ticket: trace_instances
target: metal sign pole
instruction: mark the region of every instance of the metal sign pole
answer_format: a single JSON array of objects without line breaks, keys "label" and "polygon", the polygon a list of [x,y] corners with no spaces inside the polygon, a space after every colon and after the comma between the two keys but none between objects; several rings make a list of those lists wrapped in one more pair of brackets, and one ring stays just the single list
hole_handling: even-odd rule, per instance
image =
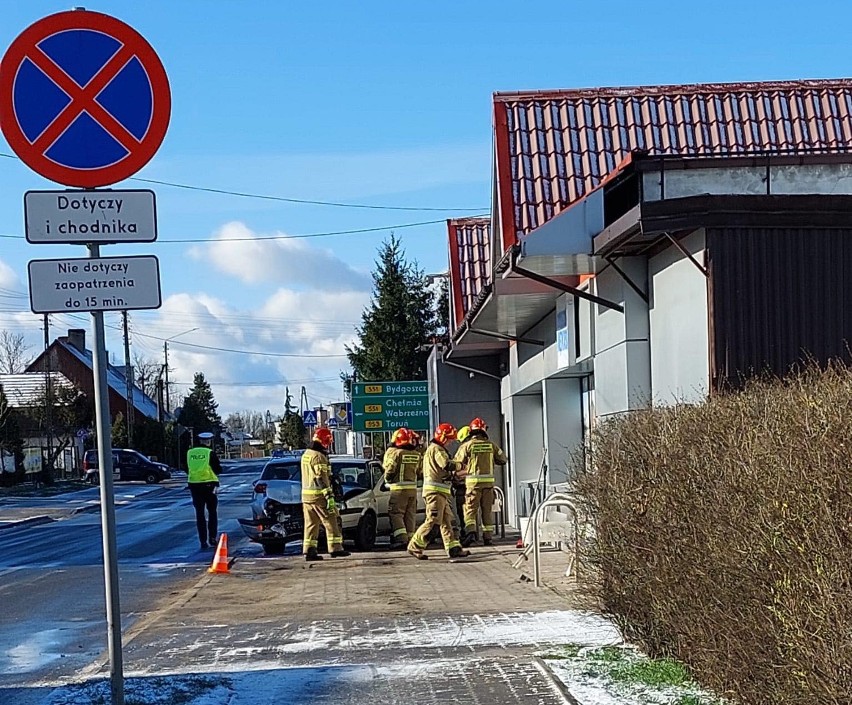
[{"label": "metal sign pole", "polygon": [[[93,367],[95,394],[95,406],[100,482],[100,493],[107,623],[108,627],[108,644],[112,705],[125,705],[121,632],[121,622],[114,500],[111,431],[107,376],[107,366],[103,311],[92,311],[94,334]],[[100,254],[99,244],[88,244],[89,258],[98,258]]]}]

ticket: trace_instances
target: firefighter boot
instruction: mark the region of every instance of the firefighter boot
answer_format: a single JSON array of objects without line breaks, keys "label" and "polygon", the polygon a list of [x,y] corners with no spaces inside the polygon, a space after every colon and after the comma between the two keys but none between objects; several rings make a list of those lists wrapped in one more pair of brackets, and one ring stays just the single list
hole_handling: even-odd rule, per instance
[{"label": "firefighter boot", "polygon": [[461,543],[464,548],[468,548],[474,543],[478,541],[478,536],[476,530],[471,532],[467,532],[462,539]]},{"label": "firefighter boot", "polygon": [[330,555],[333,558],[343,557],[347,557],[351,555],[351,553],[345,549],[342,548],[331,552]]},{"label": "firefighter boot", "polygon": [[319,555],[317,549],[314,547],[310,547],[305,554],[305,561],[322,561],[324,556]]},{"label": "firefighter boot", "polygon": [[470,551],[466,550],[459,546],[455,546],[449,550],[449,556],[451,559],[458,558],[467,557],[471,555]]},{"label": "firefighter boot", "polygon": [[408,548],[408,553],[419,560],[427,560],[428,556],[424,552],[422,549],[409,545]]}]

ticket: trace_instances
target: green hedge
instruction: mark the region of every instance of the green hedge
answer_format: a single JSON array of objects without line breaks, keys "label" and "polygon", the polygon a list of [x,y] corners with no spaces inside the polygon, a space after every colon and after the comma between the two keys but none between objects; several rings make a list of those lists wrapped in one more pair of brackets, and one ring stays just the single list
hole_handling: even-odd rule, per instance
[{"label": "green hedge", "polygon": [[852,370],[832,365],[825,371],[810,369],[783,381],[757,381],[741,392],[714,396],[706,403],[635,412],[604,424],[596,431],[592,467],[577,479],[594,526],[594,540],[585,558],[595,567],[590,585],[604,607],[631,637],[656,656],[672,656],[687,663],[702,683],[735,702],[759,705],[831,705],[852,702]]}]

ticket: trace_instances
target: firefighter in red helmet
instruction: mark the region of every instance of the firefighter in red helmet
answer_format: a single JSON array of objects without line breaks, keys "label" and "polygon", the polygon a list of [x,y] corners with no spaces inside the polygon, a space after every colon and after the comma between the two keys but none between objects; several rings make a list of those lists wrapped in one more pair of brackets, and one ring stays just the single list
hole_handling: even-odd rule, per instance
[{"label": "firefighter in red helmet", "polygon": [[450,424],[442,423],[437,427],[432,441],[426,449],[423,460],[423,494],[426,506],[426,517],[424,522],[412,537],[408,545],[408,553],[421,560],[428,558],[423,551],[427,545],[430,532],[434,526],[439,526],[446,551],[451,558],[466,556],[470,553],[462,548],[453,531],[453,514],[450,506],[451,498],[451,485],[455,469],[457,465],[450,457],[445,447],[448,442],[456,438],[456,428]]},{"label": "firefighter in red helmet", "polygon": [[390,491],[388,510],[391,527],[391,549],[404,549],[416,529],[417,487],[418,477],[422,475],[421,464],[421,456],[416,449],[412,432],[406,428],[399,428],[393,434],[391,440],[392,444],[385,452],[382,464],[386,483]]},{"label": "firefighter in red helmet", "polygon": [[305,451],[301,459],[302,501],[304,520],[303,552],[307,561],[323,560],[317,549],[320,526],[325,528],[328,547],[331,557],[344,557],[350,555],[343,547],[342,531],[331,482],[331,468],[327,452],[333,443],[333,435],[328,428],[318,427],[313,435],[310,448]]}]

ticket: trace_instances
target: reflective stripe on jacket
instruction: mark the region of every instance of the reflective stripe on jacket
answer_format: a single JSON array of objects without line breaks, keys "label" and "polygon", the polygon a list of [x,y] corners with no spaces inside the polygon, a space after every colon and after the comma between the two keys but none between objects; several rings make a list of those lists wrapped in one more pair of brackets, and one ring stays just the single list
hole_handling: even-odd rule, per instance
[{"label": "reflective stripe on jacket", "polygon": [[416,489],[418,478],[421,474],[421,456],[417,451],[391,447],[386,450],[383,460],[383,467],[385,474],[385,479],[390,491]]},{"label": "reflective stripe on jacket", "polygon": [[490,486],[494,484],[494,463],[504,465],[507,461],[506,456],[500,448],[486,437],[477,434],[472,436],[459,447],[456,453],[455,460],[461,464],[465,472],[465,484],[468,489],[484,486]]},{"label": "reflective stripe on jacket", "polygon": [[451,492],[451,484],[455,462],[451,460],[449,454],[441,444],[433,441],[428,446],[423,457],[423,476],[424,480],[423,489],[424,496],[431,493],[437,493],[449,496]]},{"label": "reflective stripe on jacket", "polygon": [[307,449],[301,457],[302,503],[319,503],[324,501],[332,494],[331,479],[331,466],[327,455],[317,450]]},{"label": "reflective stripe on jacket", "polygon": [[206,447],[193,447],[187,453],[187,480],[188,484],[210,482],[217,482],[220,480],[213,470],[210,461],[212,450]]}]

